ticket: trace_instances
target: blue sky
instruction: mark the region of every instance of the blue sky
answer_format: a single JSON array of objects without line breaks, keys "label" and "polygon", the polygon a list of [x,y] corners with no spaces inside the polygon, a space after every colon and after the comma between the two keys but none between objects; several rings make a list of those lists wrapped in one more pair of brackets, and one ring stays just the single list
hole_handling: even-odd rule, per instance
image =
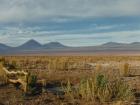
[{"label": "blue sky", "polygon": [[140,11],[139,13],[140,7],[140,0],[0,0],[0,43],[4,43],[13,46],[17,46],[25,42],[30,39],[34,39],[38,41],[43,44],[43,43],[47,43],[53,41],[57,41],[70,46],[89,46],[96,45],[112,41],[117,42],[130,43],[128,42],[140,41]]}]

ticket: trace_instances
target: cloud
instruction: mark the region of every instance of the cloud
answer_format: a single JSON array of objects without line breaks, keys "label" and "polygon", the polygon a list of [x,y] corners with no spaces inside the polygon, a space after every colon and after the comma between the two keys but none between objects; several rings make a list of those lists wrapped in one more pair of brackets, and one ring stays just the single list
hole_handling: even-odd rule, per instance
[{"label": "cloud", "polygon": [[[111,41],[118,42],[130,42],[139,41],[140,29],[130,30],[126,30],[123,28],[123,30],[119,30],[117,29],[118,27],[120,28],[124,27],[125,25],[106,25],[101,26],[95,25],[95,28],[92,28],[92,25],[91,28],[89,30],[85,29],[86,30],[81,29],[73,30],[48,30],[46,29],[40,30],[40,27],[2,27],[4,28],[0,30],[0,42],[3,43],[13,46],[17,46],[22,44],[28,40],[30,39],[34,39],[42,43],[42,44],[53,41],[58,41],[66,45],[73,46],[89,46],[96,45]],[[115,27],[116,30],[112,29]]]},{"label": "cloud", "polygon": [[140,0],[0,0],[0,22],[15,22],[34,21],[40,21],[44,19],[51,19],[55,21],[62,22],[68,20],[66,19],[71,19],[67,17],[84,18],[88,18],[91,17],[95,18],[100,17],[111,17],[130,16],[139,16],[140,14],[139,9],[140,11]]},{"label": "cloud", "polygon": [[59,41],[67,45],[79,46],[86,45],[94,45],[110,41],[123,42],[134,41],[138,41],[140,33],[139,31],[140,29],[140,0],[0,0],[0,42],[5,43],[9,45],[15,46],[19,45],[32,38],[37,40],[43,43],[46,43],[50,41]]}]

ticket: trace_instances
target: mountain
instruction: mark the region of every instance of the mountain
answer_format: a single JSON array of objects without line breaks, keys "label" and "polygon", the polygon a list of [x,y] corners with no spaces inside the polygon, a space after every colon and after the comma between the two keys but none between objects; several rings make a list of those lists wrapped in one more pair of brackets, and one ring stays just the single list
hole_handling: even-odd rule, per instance
[{"label": "mountain", "polygon": [[21,54],[32,54],[30,55],[36,54],[40,54],[57,55],[67,55],[76,54],[78,55],[83,54],[87,55],[94,54],[123,54],[121,53],[126,54],[130,53],[131,54],[135,53],[140,54],[140,42],[127,43],[123,43],[111,42],[105,43],[101,45],[96,46],[80,47],[69,47],[62,44],[58,42],[52,42],[42,45],[44,44],[41,44],[35,40],[32,39],[19,46],[15,47],[11,47],[4,44],[0,44],[0,54],[3,55]]},{"label": "mountain", "polygon": [[38,42],[32,39],[28,41],[21,45],[15,48],[18,49],[26,49],[24,50],[28,49],[26,50],[33,49],[37,49],[42,47],[42,45]]},{"label": "mountain", "polygon": [[0,50],[5,50],[10,48],[10,47],[4,44],[0,43]]},{"label": "mountain", "polygon": [[108,50],[109,51],[114,51],[112,50],[117,51],[140,51],[140,42],[126,43],[119,43],[113,42],[110,42],[106,43],[100,46],[101,47]]},{"label": "mountain", "polygon": [[107,42],[107,43],[100,45],[103,47],[115,47],[127,45],[123,43],[111,42]]},{"label": "mountain", "polygon": [[67,47],[62,44],[58,42],[49,42],[51,43],[44,44],[43,47],[49,49],[53,49],[56,48],[54,49],[59,48],[65,48]]},{"label": "mountain", "polygon": [[0,43],[0,54],[7,54],[5,53],[9,51],[7,50],[12,50],[10,49],[12,48],[4,44]]},{"label": "mountain", "polygon": [[36,41],[32,39],[23,44],[17,47],[14,48],[22,50],[24,49],[25,50],[37,50],[38,49],[39,50],[50,49],[63,48],[67,47],[62,44],[58,42],[51,42],[43,45]]},{"label": "mountain", "polygon": [[140,42],[133,42],[130,44],[139,44],[140,46]]},{"label": "mountain", "polygon": [[129,45],[136,46],[140,46],[140,42],[134,42]]}]

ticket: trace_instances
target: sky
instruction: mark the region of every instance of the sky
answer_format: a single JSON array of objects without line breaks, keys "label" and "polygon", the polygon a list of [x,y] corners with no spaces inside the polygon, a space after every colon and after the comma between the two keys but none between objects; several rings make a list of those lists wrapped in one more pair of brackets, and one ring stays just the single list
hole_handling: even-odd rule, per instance
[{"label": "sky", "polygon": [[43,44],[50,42],[59,42],[66,45],[71,46],[90,46],[102,44],[108,42],[119,42],[123,43],[140,42],[140,0],[0,0],[0,42],[12,46],[17,46],[22,44],[31,39],[34,39]]}]

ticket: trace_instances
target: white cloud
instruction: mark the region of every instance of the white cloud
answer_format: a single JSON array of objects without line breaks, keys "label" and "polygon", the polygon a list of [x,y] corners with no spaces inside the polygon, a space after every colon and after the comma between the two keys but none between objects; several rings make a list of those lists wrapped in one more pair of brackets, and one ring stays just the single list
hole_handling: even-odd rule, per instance
[{"label": "white cloud", "polygon": [[[96,45],[111,41],[118,42],[130,42],[139,41],[140,36],[140,30],[130,30],[114,31],[98,33],[94,32],[90,33],[73,32],[73,33],[66,31],[58,30],[60,31],[52,31],[42,30],[44,31],[37,30],[41,28],[37,27],[2,27],[4,28],[0,30],[0,43],[4,43],[9,45],[12,46],[17,46],[22,44],[28,40],[30,39],[34,39],[42,43],[46,43],[52,41],[58,41],[64,44],[71,46],[85,46]],[[97,25],[97,30],[100,29],[109,29],[117,26],[102,26],[98,27]]]},{"label": "white cloud", "polygon": [[[140,15],[139,9],[140,11],[140,0],[0,0],[0,22],[10,22],[33,21],[39,21],[42,19],[47,18],[66,17],[107,17],[126,16],[134,16]],[[60,19],[57,20],[60,21],[66,21],[62,19]]]}]

